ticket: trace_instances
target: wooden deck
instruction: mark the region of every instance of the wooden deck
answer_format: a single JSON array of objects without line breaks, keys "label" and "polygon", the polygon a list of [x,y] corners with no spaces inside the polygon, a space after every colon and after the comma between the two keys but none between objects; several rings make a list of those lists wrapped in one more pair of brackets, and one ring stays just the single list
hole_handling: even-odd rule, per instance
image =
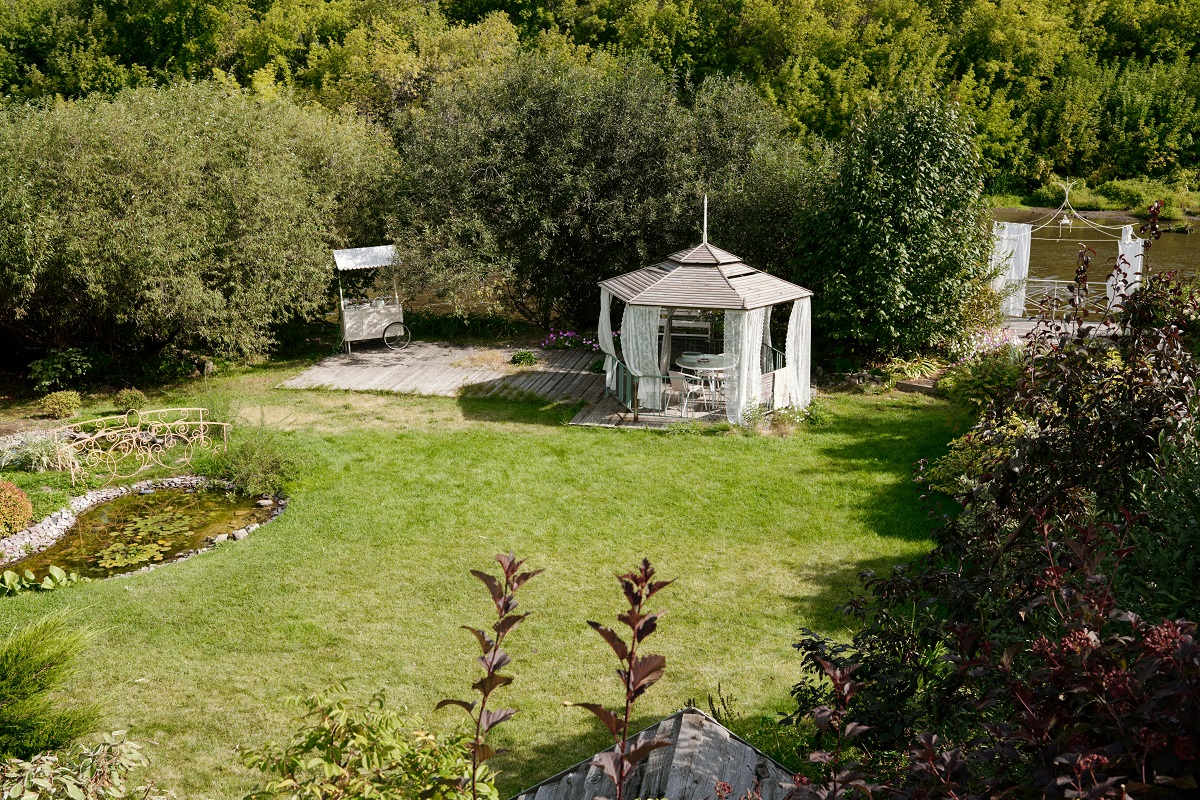
[{"label": "wooden deck", "polygon": [[398,351],[377,347],[329,357],[307,369],[299,375],[280,384],[280,388],[376,391],[439,396],[537,397],[555,401],[598,400],[603,396],[604,378],[588,369],[599,356],[589,350],[534,350],[540,361],[531,367],[515,367],[508,362],[517,348],[489,348],[414,341],[408,348]]},{"label": "wooden deck", "polygon": [[636,423],[632,412],[613,396],[603,396],[595,402],[590,403],[578,412],[569,424],[580,426],[618,428],[663,429],[674,423],[692,420],[711,423],[727,421],[727,415],[723,407],[713,411],[707,411],[702,408],[696,414],[690,413],[686,417],[682,416],[677,408],[673,407],[666,412],[640,410]]}]

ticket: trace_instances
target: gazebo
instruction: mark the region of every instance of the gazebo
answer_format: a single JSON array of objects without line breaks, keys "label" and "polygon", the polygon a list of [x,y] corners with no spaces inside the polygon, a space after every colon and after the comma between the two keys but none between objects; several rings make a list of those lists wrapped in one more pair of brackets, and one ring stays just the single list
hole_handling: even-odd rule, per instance
[{"label": "gazebo", "polygon": [[[810,401],[811,334],[811,291],[746,265],[740,258],[708,243],[706,223],[701,244],[672,254],[663,262],[599,282],[602,296],[597,338],[605,354],[606,390],[637,415],[640,410],[662,411],[664,390],[672,370],[673,320],[695,312],[724,312],[723,354],[732,363],[722,376],[727,419],[739,424],[748,410],[756,406],[767,412],[787,406],[805,407]],[[791,307],[783,353],[772,347],[770,328],[773,307],[790,303]],[[611,315],[613,297],[623,301],[619,356],[613,342]]]}]

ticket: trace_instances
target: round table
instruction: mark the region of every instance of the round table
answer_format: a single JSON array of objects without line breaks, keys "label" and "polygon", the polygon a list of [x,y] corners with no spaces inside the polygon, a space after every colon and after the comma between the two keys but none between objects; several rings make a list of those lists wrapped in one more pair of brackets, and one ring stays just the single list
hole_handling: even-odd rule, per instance
[{"label": "round table", "polygon": [[721,372],[736,365],[737,361],[736,356],[725,354],[687,354],[680,357],[675,361],[678,366],[696,371],[711,372]]},{"label": "round table", "polygon": [[679,367],[693,371],[708,383],[712,397],[717,397],[717,380],[723,377],[725,371],[736,366],[738,358],[730,354],[689,354],[678,357],[675,362]]}]

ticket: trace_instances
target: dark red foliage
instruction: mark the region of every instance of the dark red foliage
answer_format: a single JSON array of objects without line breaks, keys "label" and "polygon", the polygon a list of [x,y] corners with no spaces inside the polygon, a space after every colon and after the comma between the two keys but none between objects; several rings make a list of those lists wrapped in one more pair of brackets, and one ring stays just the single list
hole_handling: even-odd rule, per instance
[{"label": "dark red foliage", "polygon": [[[1126,538],[1137,517],[1125,511],[1140,474],[1155,467],[1164,452],[1196,448],[1197,366],[1195,358],[1200,302],[1171,275],[1151,278],[1098,327],[1087,322],[1081,305],[1071,307],[1064,322],[1045,318],[1030,338],[1021,381],[1014,396],[996,399],[971,435],[1000,455],[961,497],[959,514],[942,513],[930,499],[936,547],[928,555],[885,576],[864,575],[867,594],[848,604],[863,626],[850,645],[807,633],[798,645],[806,671],[825,680],[796,685],[797,719],[810,709],[819,730],[844,738],[857,731],[856,750],[866,767],[844,762],[838,747],[813,754],[829,767],[824,784],[801,797],[848,797],[868,791],[849,780],[876,780],[884,793],[897,798],[966,797],[1123,798],[1194,795],[1200,771],[1200,659],[1193,620],[1145,620],[1125,609],[1114,582],[1131,551]],[[900,752],[907,752],[907,768],[895,766]]]},{"label": "dark red foliage", "polygon": [[485,737],[491,729],[511,719],[517,712],[511,709],[488,709],[487,705],[494,691],[512,682],[512,677],[503,675],[499,671],[511,663],[511,656],[501,648],[503,641],[529,614],[513,614],[517,606],[516,593],[527,581],[539,574],[542,570],[520,572],[524,562],[511,554],[496,554],[495,559],[502,569],[499,577],[477,570],[471,570],[471,574],[481,581],[487,589],[497,611],[497,620],[492,627],[494,638],[485,631],[467,626],[461,626],[475,637],[482,653],[478,660],[484,675],[471,686],[480,696],[479,703],[447,698],[437,704],[436,709],[451,706],[462,708],[472,720],[475,729],[472,744],[472,769],[470,777],[470,786],[473,799],[478,797],[478,777],[481,765],[498,752],[485,743]]},{"label": "dark red foliage", "polygon": [[656,631],[658,621],[664,612],[650,612],[644,609],[647,600],[674,581],[653,581],[655,572],[646,558],[637,571],[617,576],[629,607],[618,615],[618,621],[630,628],[630,641],[626,641],[615,631],[595,621],[587,622],[601,636],[613,651],[621,665],[616,671],[624,691],[624,710],[614,712],[597,703],[566,703],[589,710],[603,723],[618,745],[617,751],[598,754],[594,762],[614,784],[617,800],[623,800],[625,786],[632,769],[655,749],[668,746],[669,742],[653,741],[630,748],[628,744],[629,724],[635,701],[662,677],[666,662],[663,655],[638,653],[639,645]]}]

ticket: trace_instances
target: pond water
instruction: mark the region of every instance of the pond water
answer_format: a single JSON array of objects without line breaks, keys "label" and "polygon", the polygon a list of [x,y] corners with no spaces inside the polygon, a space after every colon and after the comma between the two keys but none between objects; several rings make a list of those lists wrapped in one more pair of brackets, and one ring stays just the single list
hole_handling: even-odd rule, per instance
[{"label": "pond water", "polygon": [[[1116,229],[1101,233],[1076,220],[1071,228],[1061,232],[1053,219],[1044,219],[1050,210],[997,209],[992,212],[998,221],[1030,223],[1042,218],[1034,227],[1048,221],[1052,223],[1039,230],[1035,230],[1031,244],[1029,277],[1074,281],[1077,255],[1080,242],[1085,242],[1098,253],[1092,260],[1090,281],[1103,282],[1112,266],[1108,259],[1116,256],[1116,237],[1108,234],[1120,234]],[[1163,233],[1147,254],[1146,265],[1154,272],[1177,271],[1186,275],[1200,275],[1200,234]],[[1093,217],[1089,214],[1089,220],[1098,224],[1116,226],[1133,223],[1135,236],[1142,221],[1119,215]]]},{"label": "pond water", "polygon": [[151,494],[130,493],[90,509],[78,517],[76,522],[52,547],[4,567],[17,572],[32,571],[37,579],[44,577],[52,565],[88,578],[101,578],[132,571],[169,560],[183,552],[203,547],[207,538],[266,521],[273,509],[258,507],[254,499],[229,498],[221,492],[179,489],[160,489]]}]

